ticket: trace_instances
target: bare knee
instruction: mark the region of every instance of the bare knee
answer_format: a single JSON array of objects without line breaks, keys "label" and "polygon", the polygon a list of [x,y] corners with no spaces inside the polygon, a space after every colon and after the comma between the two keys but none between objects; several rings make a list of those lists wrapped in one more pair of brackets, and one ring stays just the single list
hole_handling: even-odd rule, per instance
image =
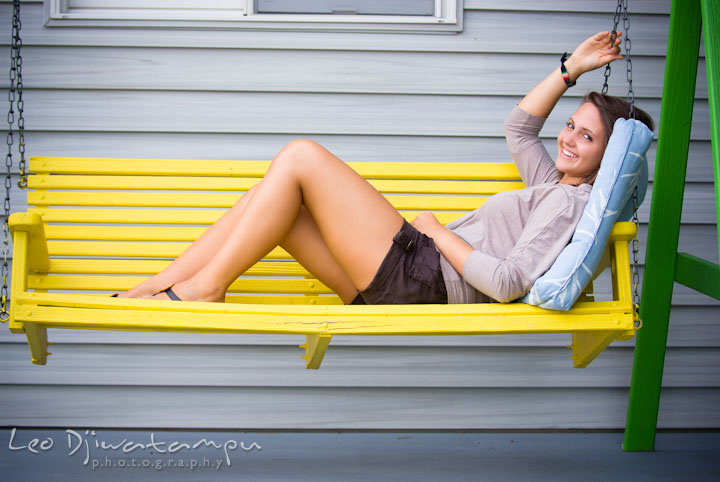
[{"label": "bare knee", "polygon": [[306,139],[298,139],[290,142],[280,151],[273,161],[273,165],[290,165],[295,168],[299,167],[302,168],[318,167],[317,164],[326,161],[328,152],[324,147],[314,141]]},{"label": "bare knee", "polygon": [[315,151],[319,149],[324,149],[320,144],[314,141],[307,139],[295,139],[287,144],[283,149],[283,151],[287,150],[295,152]]}]

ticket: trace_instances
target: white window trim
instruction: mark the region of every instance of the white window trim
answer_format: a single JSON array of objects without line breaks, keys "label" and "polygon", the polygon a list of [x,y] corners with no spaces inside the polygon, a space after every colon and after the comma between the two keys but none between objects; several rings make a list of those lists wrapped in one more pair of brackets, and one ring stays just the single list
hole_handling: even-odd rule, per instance
[{"label": "white window trim", "polygon": [[413,33],[456,33],[462,30],[462,18],[463,0],[436,0],[436,14],[432,16],[363,15],[302,15],[262,14],[254,13],[254,0],[236,0],[239,6],[235,9],[157,10],[136,8],[106,9],[96,11],[78,12],[69,11],[66,0],[44,0],[45,27],[87,27],[162,28],[181,29],[185,28],[206,29],[254,29],[320,31],[359,31]]}]

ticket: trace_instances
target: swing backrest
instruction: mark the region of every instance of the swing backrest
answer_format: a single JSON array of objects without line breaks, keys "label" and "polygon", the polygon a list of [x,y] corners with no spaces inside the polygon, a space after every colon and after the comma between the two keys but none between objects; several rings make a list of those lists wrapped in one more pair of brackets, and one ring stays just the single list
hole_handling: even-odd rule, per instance
[{"label": "swing backrest", "polygon": [[548,271],[538,278],[528,293],[518,301],[557,310],[569,310],[579,297],[593,276],[601,260],[611,230],[615,222],[630,220],[634,210],[633,191],[638,188],[638,206],[643,202],[648,184],[648,167],[646,155],[653,135],[649,128],[638,120],[621,118],[616,120],[612,134],[602,160],[600,169],[589,198],[571,241]]}]

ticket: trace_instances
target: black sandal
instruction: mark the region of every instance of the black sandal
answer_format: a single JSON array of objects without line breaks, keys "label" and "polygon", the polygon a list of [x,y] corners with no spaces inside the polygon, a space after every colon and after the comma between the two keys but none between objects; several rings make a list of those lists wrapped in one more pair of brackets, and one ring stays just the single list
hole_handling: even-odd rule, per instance
[{"label": "black sandal", "polygon": [[172,284],[166,288],[155,293],[152,295],[154,296],[161,293],[166,293],[169,298],[174,301],[182,301],[175,293],[172,289],[173,284]]}]

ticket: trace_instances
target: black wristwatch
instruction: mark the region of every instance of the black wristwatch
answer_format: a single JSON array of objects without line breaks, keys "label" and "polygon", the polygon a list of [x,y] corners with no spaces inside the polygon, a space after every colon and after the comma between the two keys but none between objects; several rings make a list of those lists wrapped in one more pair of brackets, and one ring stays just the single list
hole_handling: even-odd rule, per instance
[{"label": "black wristwatch", "polygon": [[568,56],[567,52],[565,52],[561,57],[560,61],[561,67],[560,65],[562,75],[565,82],[568,87],[571,87],[577,84],[575,83],[577,82],[571,81],[570,76],[564,64],[565,60],[567,60]]}]

